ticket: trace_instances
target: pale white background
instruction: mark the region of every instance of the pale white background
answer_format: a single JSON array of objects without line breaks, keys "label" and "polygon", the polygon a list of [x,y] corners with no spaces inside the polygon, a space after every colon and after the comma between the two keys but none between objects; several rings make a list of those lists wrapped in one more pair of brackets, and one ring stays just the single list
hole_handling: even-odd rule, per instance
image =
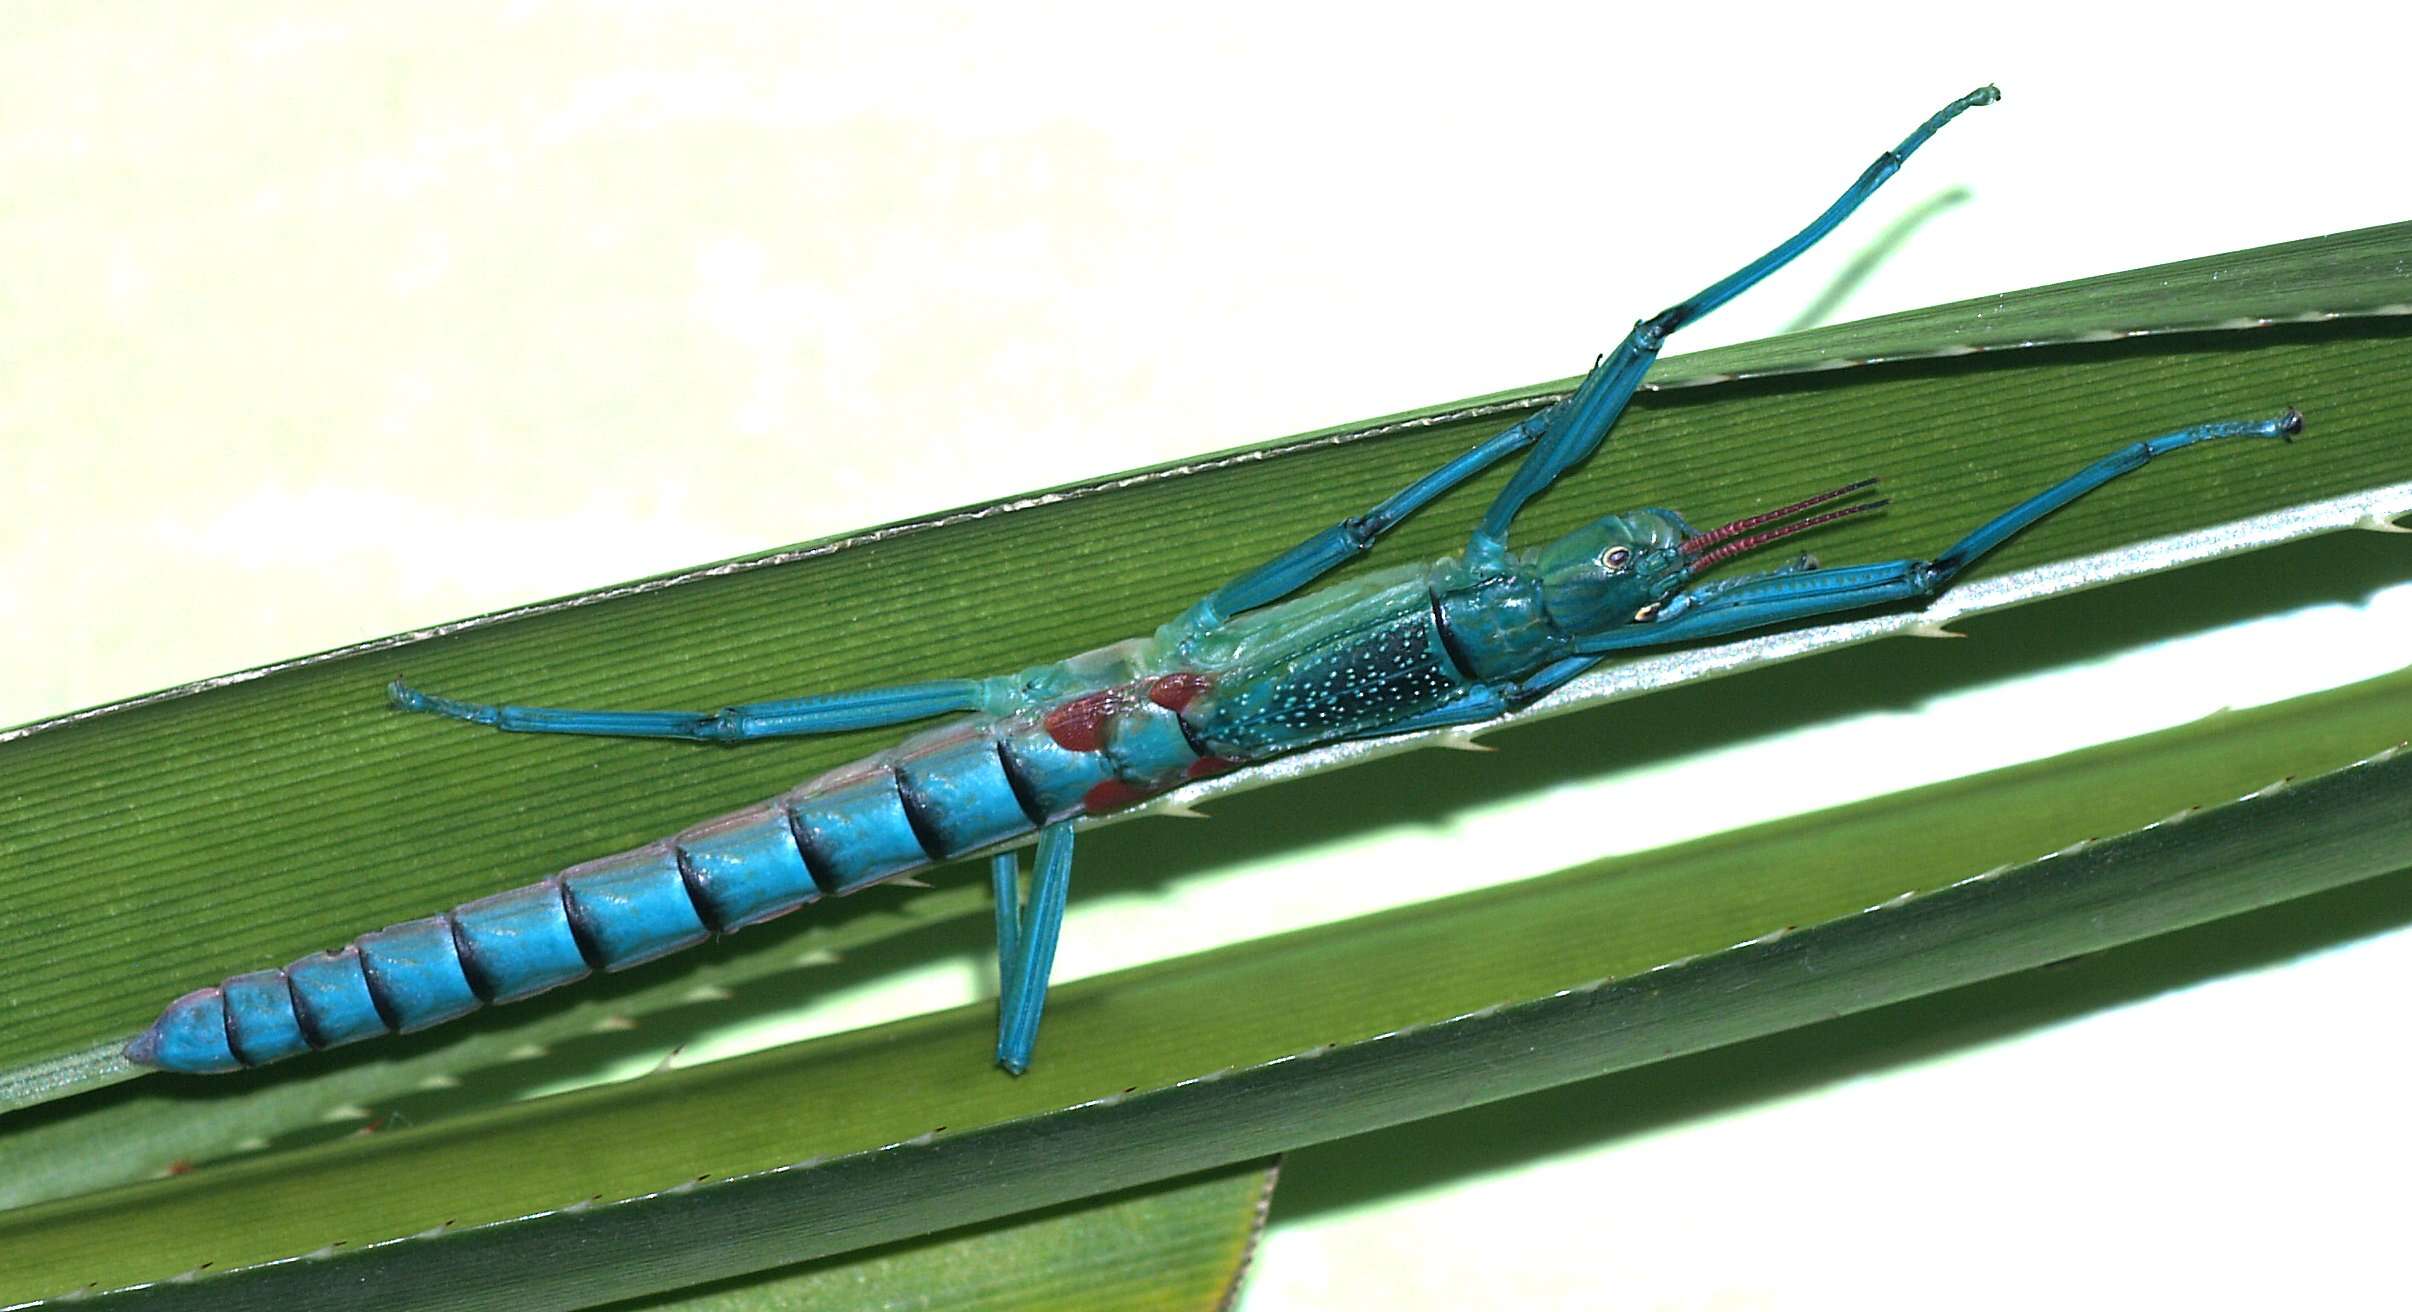
[{"label": "pale white background", "polygon": [[[1936,140],[1838,244],[1683,337],[1680,350],[1777,331],[1890,216],[1955,183],[1976,197],[1927,226],[1843,312],[1849,317],[2404,218],[2400,44],[2351,13],[2303,4],[2130,21],[2105,5],[1840,10],[1562,7],[1057,9],[338,5],[14,6],[0,48],[0,488],[0,724],[383,633],[923,511],[1577,371],[1637,316],[1691,291],[1791,230],[1935,106],[1987,79],[2008,95]],[[2412,958],[2398,934],[1786,1096],[1486,1163],[1369,1202],[1276,1216],[1245,1306],[1923,1307],[2133,1302],[2393,1304],[2403,1067],[2395,1015]],[[1611,843],[1630,847],[2060,750],[2072,719],[2130,733],[2400,664],[2412,621],[2402,592],[1937,705],[1833,726],[1538,805],[1622,817]],[[1239,869],[1129,905],[1082,905],[1066,935],[1064,977],[1453,890],[1447,844],[1478,844],[1509,869],[1539,873],[1600,852],[1602,835],[1505,814],[1461,816],[1359,851],[1308,853],[1313,880]],[[941,969],[810,1021],[814,1028],[970,996],[971,969]],[[1416,1141],[1382,1137],[1296,1155],[1291,1177],[1376,1172]],[[1463,1125],[1474,1136],[1571,1107],[1540,1099]]]}]

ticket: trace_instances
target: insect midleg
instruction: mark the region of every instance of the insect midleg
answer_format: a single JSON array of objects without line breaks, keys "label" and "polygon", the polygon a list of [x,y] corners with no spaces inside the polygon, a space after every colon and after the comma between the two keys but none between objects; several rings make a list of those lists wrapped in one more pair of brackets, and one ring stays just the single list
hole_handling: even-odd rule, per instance
[{"label": "insect midleg", "polygon": [[1553,406],[1514,425],[1440,467],[1366,512],[1327,528],[1261,566],[1232,580],[1194,606],[1183,619],[1190,633],[1208,632],[1233,615],[1280,601],[1370,549],[1380,536],[1437,498],[1535,442],[1559,407]]},{"label": "insect midleg", "polygon": [[905,723],[943,713],[984,709],[989,682],[962,678],[735,705],[713,712],[612,710],[483,704],[430,695],[396,680],[389,686],[389,698],[395,707],[488,726],[510,732],[662,738],[725,742],[837,732]]},{"label": "insect midleg", "polygon": [[1884,153],[1817,219],[1769,252],[1689,299],[1639,323],[1615,350],[1600,358],[1576,392],[1561,407],[1546,433],[1487,511],[1468,543],[1467,560],[1482,565],[1502,560],[1510,526],[1525,504],[1597,448],[1624,410],[1668,335],[1740,294],[1812,246],[1872,195],[1928,137],[1967,108],[1989,104],[2001,98],[1997,89],[1987,85],[1956,100],[1931,117],[1893,149]]},{"label": "insect midleg", "polygon": [[1782,572],[1721,587],[1712,585],[1678,594],[1659,609],[1657,617],[1580,641],[1576,650],[1587,655],[1684,641],[1849,610],[1934,598],[1976,560],[2044,517],[2122,475],[2140,469],[2155,456],[2226,437],[2291,439],[2303,430],[2303,416],[2293,408],[2265,420],[2209,422],[2131,444],[2104,457],[1978,527],[1931,560],[1905,559],[1848,567]]}]

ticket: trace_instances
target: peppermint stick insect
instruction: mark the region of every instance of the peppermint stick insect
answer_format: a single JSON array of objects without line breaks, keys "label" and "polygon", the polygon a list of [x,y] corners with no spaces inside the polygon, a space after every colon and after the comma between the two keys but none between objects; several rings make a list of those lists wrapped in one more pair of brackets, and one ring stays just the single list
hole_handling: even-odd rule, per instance
[{"label": "peppermint stick insect", "polygon": [[[133,1061],[184,1072],[232,1071],[388,1032],[411,1031],[670,951],[940,862],[988,853],[996,903],[1000,994],[997,1063],[1019,1073],[1032,1056],[1068,890],[1076,819],[1118,809],[1200,777],[1334,741],[1477,723],[1545,695],[1612,654],[1939,596],[1971,563],[2042,517],[2163,453],[2230,437],[2292,438],[2301,415],[2205,423],[2124,447],[1992,519],[1934,557],[1827,569],[1805,559],[1759,573],[1706,581],[1716,566],[1826,523],[1882,508],[1866,479],[1703,532],[1667,508],[1609,514],[1540,549],[1511,550],[1507,537],[1525,503],[1589,456],[1612,430],[1668,335],[1757,283],[1836,227],[1942,125],[1999,95],[1988,86],[1952,102],[1876,162],[1810,225],[1754,262],[1636,327],[1571,393],[1381,502],[1226,584],[1153,633],[1009,676],[955,679],[734,706],[710,713],[485,705],[392,685],[396,707],[509,731],[737,742],[897,725],[949,713],[972,713],[752,807],[439,914],[370,932],[343,948],[230,979],[179,998],[126,1051]],[[1443,494],[1516,455],[1523,460],[1457,556],[1305,590]],[[1027,898],[1015,846],[1036,834],[1037,857]]]}]

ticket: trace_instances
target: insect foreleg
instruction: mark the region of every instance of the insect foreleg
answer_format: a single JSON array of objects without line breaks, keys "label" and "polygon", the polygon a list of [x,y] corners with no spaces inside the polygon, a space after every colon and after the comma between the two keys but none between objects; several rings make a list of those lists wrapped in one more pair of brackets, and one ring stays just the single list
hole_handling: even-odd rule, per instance
[{"label": "insect foreleg", "polygon": [[1982,525],[1931,560],[1901,560],[1840,568],[1781,572],[1756,579],[1712,584],[1675,595],[1655,610],[1655,617],[1577,641],[1576,650],[1588,654],[1667,644],[1768,626],[1789,621],[1906,601],[1924,601],[1937,596],[1976,560],[2054,511],[2122,475],[2141,468],[2155,456],[2216,439],[2251,437],[2290,440],[2303,430],[2302,414],[2291,409],[2270,419],[2208,423],[2134,443],[2103,458]]},{"label": "insect foreleg", "polygon": [[392,706],[515,732],[660,738],[723,742],[838,732],[904,723],[943,713],[986,709],[993,696],[989,681],[957,679],[736,705],[712,712],[607,710],[482,704],[426,694],[397,679],[387,688]]},{"label": "insect foreleg", "polygon": [[1815,244],[1873,194],[1927,138],[1967,108],[1989,104],[2001,98],[1997,89],[1988,85],[1959,98],[1939,111],[1893,149],[1883,154],[1816,220],[1777,247],[1689,299],[1639,323],[1614,351],[1600,359],[1552,424],[1549,433],[1519,467],[1474,532],[1467,551],[1468,562],[1484,566],[1502,561],[1509,529],[1525,504],[1597,448],[1624,410],[1668,335],[1740,294]]},{"label": "insect foreleg", "polygon": [[1070,823],[1057,823],[1040,831],[1034,878],[1026,904],[1020,895],[1018,853],[999,853],[992,861],[992,879],[997,902],[1000,996],[997,1064],[1016,1075],[1027,1070],[1034,1047],[1066,904],[1075,836]]}]

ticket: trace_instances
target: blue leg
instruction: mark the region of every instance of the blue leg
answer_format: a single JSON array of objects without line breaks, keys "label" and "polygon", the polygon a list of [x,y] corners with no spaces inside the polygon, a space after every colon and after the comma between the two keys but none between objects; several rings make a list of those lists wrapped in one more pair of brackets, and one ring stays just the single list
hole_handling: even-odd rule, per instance
[{"label": "blue leg", "polygon": [[1703,638],[1818,616],[1906,601],[1932,599],[1978,559],[2044,517],[2115,478],[2141,468],[2155,456],[2216,439],[2252,437],[2290,440],[2303,430],[2302,414],[2292,408],[2270,419],[2208,423],[2142,441],[2116,451],[1976,529],[1932,560],[1902,560],[1844,568],[1790,572],[1681,592],[1657,609],[1654,618],[1579,641],[1576,650],[1591,655]]},{"label": "blue leg", "polygon": [[731,706],[715,712],[601,710],[480,704],[422,693],[397,678],[388,688],[390,703],[399,709],[424,712],[512,732],[616,736],[724,742],[836,732],[898,724],[948,712],[978,710],[984,706],[984,680],[948,680]]},{"label": "blue leg", "polygon": [[1540,436],[1559,407],[1553,407],[1524,420],[1455,459],[1369,510],[1323,531],[1210,594],[1183,618],[1191,632],[1208,632],[1234,615],[1279,601],[1370,549],[1379,537],[1418,510],[1511,455],[1528,448]]},{"label": "blue leg", "polygon": [[1587,655],[1558,660],[1525,679],[1498,688],[1480,684],[1470,688],[1459,698],[1440,707],[1383,728],[1367,737],[1385,737],[1397,734],[1479,723],[1545,696],[1599,663],[1602,657]]},{"label": "blue leg", "polygon": [[1992,104],[2001,94],[1989,85],[1960,98],[1936,113],[1900,144],[1879,157],[1841,197],[1804,229],[1756,260],[1685,301],[1639,323],[1614,351],[1600,359],[1575,392],[1560,408],[1546,436],[1515,473],[1474,532],[1466,557],[1471,564],[1503,564],[1508,531],[1523,505],[1596,449],[1621,415],[1668,335],[1740,294],[1815,244],[1876,191],[1926,139],[1967,108]]},{"label": "blue leg", "polygon": [[1001,1067],[1017,1076],[1027,1070],[1035,1043],[1067,898],[1075,835],[1069,823],[1057,823],[1040,831],[1036,869],[1026,907],[1018,893],[1019,860],[1014,853],[1003,853],[992,859],[992,880],[996,894],[999,944],[1000,1014],[996,1060]]},{"label": "blue leg", "polygon": [[1002,1010],[1011,1011],[1011,999],[1007,992],[1013,988],[1015,965],[1020,956],[1021,926],[1020,855],[1018,849],[996,853],[991,860],[991,875],[996,927],[996,940],[999,968],[1000,1005]]}]

